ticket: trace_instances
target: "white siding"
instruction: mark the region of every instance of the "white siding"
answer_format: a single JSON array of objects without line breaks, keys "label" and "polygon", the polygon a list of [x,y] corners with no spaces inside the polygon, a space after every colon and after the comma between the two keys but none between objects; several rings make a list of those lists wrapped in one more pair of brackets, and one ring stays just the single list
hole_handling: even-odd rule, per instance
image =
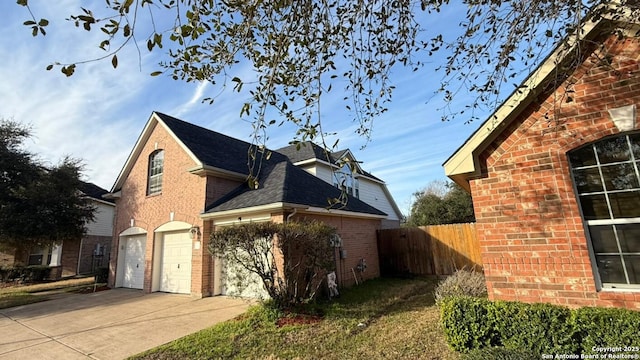
[{"label": "white siding", "polygon": [[[392,200],[388,198],[383,189],[382,184],[359,177],[359,198],[364,202],[386,213],[388,220],[400,220],[400,219],[392,204]],[[320,178],[333,186],[333,174],[328,166],[315,164],[315,165],[302,167],[303,169]]]},{"label": "white siding", "polygon": [[104,236],[112,236],[113,223],[114,211],[114,206],[98,202],[94,202],[93,205],[96,206],[95,217],[94,221],[90,222],[86,225],[87,229],[87,235]]},{"label": "white siding", "polygon": [[386,195],[381,184],[363,178],[359,178],[360,200],[386,213],[388,220],[400,220],[391,203],[391,201]]}]

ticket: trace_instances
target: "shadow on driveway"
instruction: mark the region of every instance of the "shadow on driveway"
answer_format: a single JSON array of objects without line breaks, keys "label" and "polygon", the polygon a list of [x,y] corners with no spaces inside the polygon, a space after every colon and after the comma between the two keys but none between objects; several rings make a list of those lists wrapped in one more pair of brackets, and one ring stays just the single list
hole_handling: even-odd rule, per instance
[{"label": "shadow on driveway", "polygon": [[251,305],[249,301],[221,296],[198,299],[185,295],[159,293],[143,294],[141,290],[115,289],[91,294],[72,294],[53,300],[12,308],[0,310],[0,359],[122,359],[240,315]]}]

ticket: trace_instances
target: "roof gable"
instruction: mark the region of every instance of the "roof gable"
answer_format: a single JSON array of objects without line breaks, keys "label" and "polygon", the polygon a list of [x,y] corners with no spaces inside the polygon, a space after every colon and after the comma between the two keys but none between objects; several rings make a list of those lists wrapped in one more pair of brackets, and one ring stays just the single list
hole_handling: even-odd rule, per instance
[{"label": "roof gable", "polygon": [[246,161],[241,161],[237,159],[247,159],[250,144],[190,123],[177,119],[168,115],[157,112],[153,112],[144,127],[124,165],[120,172],[111,192],[117,192],[122,186],[154,130],[156,126],[162,126],[196,164],[196,168],[209,168],[231,174],[242,178],[248,174],[248,167]]},{"label": "roof gable", "polygon": [[469,192],[469,179],[480,175],[480,166],[478,157],[508,126],[512,122],[535,100],[538,95],[544,92],[549,80],[555,76],[557,67],[569,61],[575,56],[576,50],[584,41],[593,40],[602,34],[603,30],[610,29],[616,22],[600,17],[596,22],[586,21],[577,33],[580,34],[579,40],[575,37],[566,38],[522,83],[480,126],[443,164],[446,175],[464,188]]}]

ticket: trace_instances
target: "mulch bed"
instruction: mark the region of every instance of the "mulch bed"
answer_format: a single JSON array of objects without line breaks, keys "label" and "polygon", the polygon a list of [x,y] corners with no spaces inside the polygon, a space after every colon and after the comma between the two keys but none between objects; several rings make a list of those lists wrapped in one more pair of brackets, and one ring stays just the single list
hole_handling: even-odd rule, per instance
[{"label": "mulch bed", "polygon": [[288,314],[278,319],[276,323],[278,327],[281,327],[289,325],[303,325],[316,323],[322,321],[322,317],[317,315],[295,314]]}]

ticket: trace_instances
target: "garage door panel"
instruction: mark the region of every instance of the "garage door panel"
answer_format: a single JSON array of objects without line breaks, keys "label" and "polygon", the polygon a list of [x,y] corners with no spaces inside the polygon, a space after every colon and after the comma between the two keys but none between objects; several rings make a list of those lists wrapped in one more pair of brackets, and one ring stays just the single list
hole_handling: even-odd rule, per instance
[{"label": "garage door panel", "polygon": [[239,264],[227,261],[223,261],[221,278],[222,288],[222,295],[250,298],[268,299],[269,297],[261,279],[257,274],[250,272],[240,265]]},{"label": "garage door panel", "polygon": [[192,258],[191,241],[188,232],[177,232],[175,233],[164,233],[163,238],[160,285],[160,291],[175,293],[191,293],[191,264]]},{"label": "garage door panel", "polygon": [[124,270],[122,287],[142,289],[144,282],[144,261],[146,242],[146,235],[143,236],[129,237],[125,239]]}]

